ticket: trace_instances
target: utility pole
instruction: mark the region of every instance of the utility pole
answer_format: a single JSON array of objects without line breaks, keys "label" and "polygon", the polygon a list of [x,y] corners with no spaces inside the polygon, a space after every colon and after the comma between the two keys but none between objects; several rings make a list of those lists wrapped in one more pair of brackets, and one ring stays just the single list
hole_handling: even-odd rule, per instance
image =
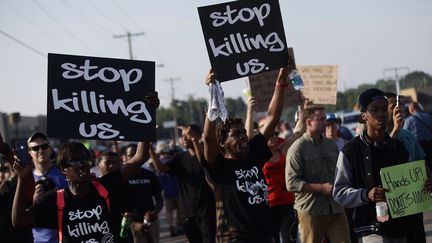
[{"label": "utility pole", "polygon": [[170,82],[171,92],[171,104],[173,119],[175,123],[174,130],[174,145],[175,147],[178,139],[177,126],[177,125],[176,106],[174,100],[175,102],[175,95],[174,82],[180,80],[180,78],[179,77],[173,78],[171,77],[167,79],[163,79],[165,80],[163,81]]},{"label": "utility pole", "polygon": [[142,32],[136,33],[130,33],[128,30],[127,33],[122,35],[114,35],[113,38],[123,38],[127,37],[129,50],[129,55],[131,60],[133,59],[132,46],[132,37],[137,36],[143,35],[146,33]]},{"label": "utility pole", "polygon": [[396,94],[399,95],[400,93],[400,85],[399,80],[400,82],[400,77],[398,73],[398,71],[402,70],[406,70],[408,74],[409,72],[409,68],[407,67],[397,67],[393,68],[387,68],[383,70],[383,75],[385,79],[386,75],[386,72],[393,71],[395,74],[394,79],[395,77],[396,85]]}]

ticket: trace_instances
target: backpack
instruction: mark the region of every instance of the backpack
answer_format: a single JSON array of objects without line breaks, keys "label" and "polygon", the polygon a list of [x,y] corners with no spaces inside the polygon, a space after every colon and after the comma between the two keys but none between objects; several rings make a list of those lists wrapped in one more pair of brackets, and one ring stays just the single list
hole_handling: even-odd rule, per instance
[{"label": "backpack", "polygon": [[[57,199],[58,221],[58,242],[62,243],[62,228],[63,210],[65,205],[64,198],[64,189],[60,189],[62,190],[57,190]],[[110,211],[110,204],[108,194],[108,192],[104,186],[95,180],[91,182],[98,192],[98,193],[105,201],[108,208],[108,211]]]}]

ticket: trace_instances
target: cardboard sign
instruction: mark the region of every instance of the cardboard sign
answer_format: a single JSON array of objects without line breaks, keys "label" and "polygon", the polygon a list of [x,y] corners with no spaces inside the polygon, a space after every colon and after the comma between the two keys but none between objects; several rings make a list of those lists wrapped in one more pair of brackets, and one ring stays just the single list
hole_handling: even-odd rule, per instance
[{"label": "cardboard sign", "polygon": [[155,62],[78,56],[55,54],[48,54],[48,95],[47,118],[47,131],[49,137],[87,139],[114,140],[141,141],[152,141],[156,140],[155,117],[155,109],[143,101],[146,93],[155,91]]},{"label": "cardboard sign", "polygon": [[304,86],[303,93],[305,97],[310,99],[314,104],[336,104],[337,92],[337,83],[338,67],[335,65],[299,65],[298,70],[304,82]]},{"label": "cardboard sign", "polygon": [[432,197],[430,193],[424,190],[424,184],[427,178],[425,166],[425,161],[423,160],[382,168],[380,171],[381,180],[384,188],[390,189],[390,192],[386,193],[388,207],[392,217],[395,218],[401,217],[418,213],[432,210]]},{"label": "cardboard sign", "polygon": [[[274,92],[276,80],[278,76],[279,70],[275,70],[267,72],[251,76],[249,76],[249,84],[251,91],[252,96],[254,97],[257,103],[257,112],[262,111],[267,111]],[[300,102],[300,92],[295,90],[292,85],[288,85],[288,86],[285,92],[284,103],[284,107],[297,106]]]},{"label": "cardboard sign", "polygon": [[256,74],[280,68],[287,65],[287,47],[283,25],[278,0],[267,0],[263,1],[253,0],[248,1],[237,1],[207,6],[199,7],[198,10],[203,31],[205,41],[212,68],[216,71],[218,81],[225,81]]}]

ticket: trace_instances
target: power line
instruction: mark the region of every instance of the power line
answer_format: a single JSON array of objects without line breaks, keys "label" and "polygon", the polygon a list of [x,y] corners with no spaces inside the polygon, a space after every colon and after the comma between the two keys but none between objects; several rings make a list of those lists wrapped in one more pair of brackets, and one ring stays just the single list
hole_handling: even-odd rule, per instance
[{"label": "power line", "polygon": [[143,32],[137,33],[133,33],[127,32],[126,34],[122,35],[115,35],[112,37],[117,38],[124,38],[126,37],[128,41],[129,53],[130,58],[131,60],[133,59],[132,46],[132,37],[134,36],[138,36],[146,34]]},{"label": "power line", "polygon": [[60,2],[64,3],[63,4],[70,8],[84,18],[87,22],[91,23],[96,26],[101,30],[110,34],[110,35],[114,35],[112,34],[114,33],[107,28],[102,25],[98,24],[97,22],[93,20],[82,12],[77,8],[71,4],[66,0],[64,0]]},{"label": "power line", "polygon": [[55,42],[59,44],[65,49],[71,49],[59,38],[56,37],[58,36],[53,35],[49,32],[48,32],[43,29],[32,20],[30,19],[18,9],[13,6],[10,4],[5,0],[2,1],[11,9],[16,13],[23,19],[25,20],[32,25],[37,29],[44,34],[45,37],[49,37],[56,40]]},{"label": "power line", "polygon": [[98,12],[107,19],[111,21],[113,23],[121,27],[125,30],[127,30],[126,26],[115,20],[108,15],[103,12],[97,7],[89,0],[85,2],[89,3],[97,12]]},{"label": "power line", "polygon": [[69,31],[58,21],[46,10],[35,0],[32,1],[46,14],[44,15],[46,15],[54,22],[62,28],[62,30],[66,32],[70,37],[76,41],[81,45],[90,51],[94,52],[99,55],[101,54],[99,53],[88,46]]},{"label": "power line", "polygon": [[171,104],[173,119],[175,123],[174,130],[174,144],[176,143],[178,139],[177,128],[177,117],[176,112],[175,95],[174,82],[180,80],[179,76],[175,78],[171,77],[163,80],[170,83],[171,91]]},{"label": "power line", "polygon": [[40,51],[23,42],[7,33],[1,30],[0,29],[0,33],[4,35],[14,41],[28,49],[46,58],[47,58],[47,55]]},{"label": "power line", "polygon": [[[143,29],[126,11],[114,0],[112,0],[110,1],[115,8],[136,27],[140,30],[143,31]],[[157,56],[158,56],[161,61],[161,63],[165,63],[163,58],[162,57],[162,56],[157,50],[150,36],[147,33],[146,37],[148,38],[146,38],[150,45],[149,44],[150,47],[156,55]],[[137,45],[136,48],[137,49],[144,55],[145,52],[143,51],[139,45]]]},{"label": "power line", "polygon": [[141,29],[142,30],[138,24],[121,8],[114,0],[112,0],[110,1],[115,8],[124,16],[139,29]]}]

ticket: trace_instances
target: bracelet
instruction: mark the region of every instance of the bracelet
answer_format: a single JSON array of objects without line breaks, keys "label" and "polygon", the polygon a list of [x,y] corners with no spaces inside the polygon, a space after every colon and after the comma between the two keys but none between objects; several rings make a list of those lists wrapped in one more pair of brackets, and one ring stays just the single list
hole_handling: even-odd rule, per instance
[{"label": "bracelet", "polygon": [[276,85],[276,87],[280,87],[284,88],[288,86],[288,83],[285,81],[278,81]]}]

